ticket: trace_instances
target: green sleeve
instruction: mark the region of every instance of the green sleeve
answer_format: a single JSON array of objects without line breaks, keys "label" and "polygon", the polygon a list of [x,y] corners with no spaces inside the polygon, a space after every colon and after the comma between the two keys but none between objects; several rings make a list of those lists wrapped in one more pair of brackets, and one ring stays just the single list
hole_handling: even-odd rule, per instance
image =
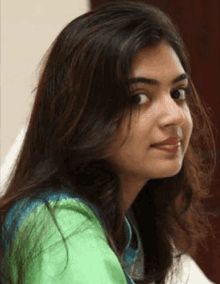
[{"label": "green sleeve", "polygon": [[[111,284],[116,283],[126,284],[127,282],[123,269],[115,254],[108,244],[105,234],[98,219],[90,208],[81,202],[73,199],[59,201],[56,207],[55,215],[63,235],[66,239],[66,243],[68,251],[68,263],[67,260],[67,251],[61,235],[58,230],[50,214],[45,205],[41,205],[24,220],[18,231],[14,244],[14,248],[19,247],[19,254],[22,258],[27,260],[27,265],[23,271],[24,284],[57,284],[68,284],[72,283],[77,284]],[[17,277],[17,271],[22,272],[16,266],[11,258],[10,263],[15,280]],[[34,229],[29,230],[34,223]],[[29,253],[32,259],[27,258]],[[14,255],[18,255],[17,251]]]}]

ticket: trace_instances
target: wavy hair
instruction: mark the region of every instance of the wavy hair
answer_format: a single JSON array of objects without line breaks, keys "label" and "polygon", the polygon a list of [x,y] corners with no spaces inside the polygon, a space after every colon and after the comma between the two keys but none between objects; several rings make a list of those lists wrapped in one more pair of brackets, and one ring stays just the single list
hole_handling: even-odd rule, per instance
[{"label": "wavy hair", "polygon": [[[37,199],[40,193],[46,193],[49,187],[58,191],[63,187],[86,198],[98,208],[105,223],[108,242],[121,264],[125,247],[124,215],[122,211],[122,195],[119,183],[119,178],[114,168],[107,161],[105,151],[114,138],[116,132],[128,109],[132,112],[129,102],[129,93],[126,84],[133,59],[137,52],[145,48],[156,46],[164,40],[172,47],[178,56],[185,71],[189,76],[190,92],[187,101],[192,117],[194,128],[180,172],[173,177],[151,180],[145,185],[126,214],[132,216],[140,235],[143,246],[144,258],[144,279],[137,283],[164,283],[166,277],[173,264],[173,241],[180,254],[187,253],[194,257],[198,243],[206,237],[209,225],[208,214],[201,200],[210,196],[209,188],[216,165],[216,147],[208,108],[197,93],[192,82],[188,52],[179,33],[178,28],[166,14],[156,7],[131,1],[123,1],[103,5],[73,20],[61,31],[44,57],[34,103],[23,144],[7,183],[5,193],[1,198],[0,206],[1,214],[1,231],[7,213],[16,202],[27,197],[32,200]],[[20,267],[20,283],[25,264],[17,253],[17,262]],[[203,147],[209,151],[211,156],[208,162],[203,156]],[[48,210],[53,214],[49,204],[45,201]],[[1,256],[2,264],[4,252]]]}]

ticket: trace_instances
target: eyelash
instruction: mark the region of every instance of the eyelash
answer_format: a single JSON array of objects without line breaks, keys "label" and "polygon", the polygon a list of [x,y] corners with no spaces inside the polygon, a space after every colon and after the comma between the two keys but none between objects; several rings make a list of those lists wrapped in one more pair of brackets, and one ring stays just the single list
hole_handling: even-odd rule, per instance
[{"label": "eyelash", "polygon": [[[142,104],[135,102],[134,99],[141,95],[146,95],[143,93],[138,93],[136,94],[131,96],[131,103],[135,105],[142,105]],[[173,90],[172,93],[172,94],[177,91],[182,90],[186,91],[185,92],[185,95],[190,94],[190,87],[184,87],[186,88],[182,87],[184,88],[178,88]],[[188,99],[186,98],[187,99],[182,99],[182,100],[180,99],[176,99],[181,101],[185,101]]]}]

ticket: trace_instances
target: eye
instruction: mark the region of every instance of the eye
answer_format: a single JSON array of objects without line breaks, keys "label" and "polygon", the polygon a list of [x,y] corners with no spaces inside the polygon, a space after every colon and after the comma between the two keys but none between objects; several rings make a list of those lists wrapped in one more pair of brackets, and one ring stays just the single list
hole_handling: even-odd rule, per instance
[{"label": "eye", "polygon": [[[190,88],[188,87],[184,87],[186,88],[180,88],[173,91],[172,92],[172,96],[174,93],[174,98],[180,100],[184,101],[188,98],[186,98],[186,94],[189,94],[190,92]],[[176,98],[179,97],[178,92],[179,94],[181,93],[183,94],[183,98],[182,99]],[[183,92],[180,92],[181,91]]]},{"label": "eye", "polygon": [[141,93],[131,96],[131,103],[135,105],[141,105],[146,103],[147,101],[147,95],[142,93]]},{"label": "eye", "polygon": [[[173,98],[177,100],[184,101],[187,99],[187,94],[190,94],[190,87],[184,87],[176,89],[171,92]],[[131,98],[131,104],[136,105],[142,105],[148,102],[147,96],[148,97],[146,94],[142,93],[137,93],[139,94],[132,95]],[[178,98],[182,96],[182,98]]]}]

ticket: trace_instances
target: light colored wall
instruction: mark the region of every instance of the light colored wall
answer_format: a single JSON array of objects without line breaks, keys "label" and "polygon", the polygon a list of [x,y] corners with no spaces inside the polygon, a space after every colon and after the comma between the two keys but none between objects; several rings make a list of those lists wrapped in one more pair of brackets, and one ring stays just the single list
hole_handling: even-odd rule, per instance
[{"label": "light colored wall", "polygon": [[89,0],[64,0],[60,1],[48,0],[2,0],[1,3],[1,185],[3,184],[10,167],[13,163],[23,139],[25,128],[29,117],[34,96],[32,92],[37,82],[37,68],[40,61],[47,50],[57,35],[70,21],[89,10]]}]

